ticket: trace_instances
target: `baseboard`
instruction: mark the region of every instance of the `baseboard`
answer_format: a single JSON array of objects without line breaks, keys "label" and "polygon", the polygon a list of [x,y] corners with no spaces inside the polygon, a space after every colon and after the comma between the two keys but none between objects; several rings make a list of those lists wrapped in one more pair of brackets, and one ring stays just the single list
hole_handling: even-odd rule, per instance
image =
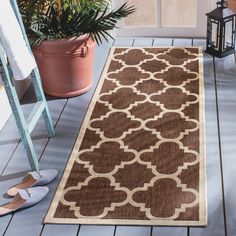
[{"label": "baseboard", "polygon": [[3,85],[0,84],[0,131],[5,124],[9,118],[12,112],[7,96],[4,88]]}]

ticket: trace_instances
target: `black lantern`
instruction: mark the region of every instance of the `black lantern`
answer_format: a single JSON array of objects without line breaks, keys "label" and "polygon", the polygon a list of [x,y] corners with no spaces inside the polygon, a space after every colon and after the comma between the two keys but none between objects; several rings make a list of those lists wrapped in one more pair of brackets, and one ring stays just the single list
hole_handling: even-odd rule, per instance
[{"label": "black lantern", "polygon": [[207,16],[207,38],[206,53],[208,53],[214,56],[219,57],[224,57],[235,53],[235,38],[236,22],[235,24],[236,16],[236,12],[228,8],[227,3],[226,1],[222,0],[218,2],[217,3],[217,8],[210,12],[206,14]]}]

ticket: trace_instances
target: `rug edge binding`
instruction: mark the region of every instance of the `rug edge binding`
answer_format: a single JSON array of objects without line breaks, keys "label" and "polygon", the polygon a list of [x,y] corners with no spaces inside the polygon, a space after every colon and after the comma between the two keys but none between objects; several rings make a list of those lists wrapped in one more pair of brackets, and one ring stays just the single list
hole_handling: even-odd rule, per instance
[{"label": "rug edge binding", "polygon": [[[92,98],[88,109],[84,119],[83,123],[76,139],[76,141],[70,156],[67,163],[64,173],[60,181],[53,197],[49,208],[43,222],[48,224],[52,223],[69,224],[90,224],[109,225],[116,224],[123,225],[121,224],[127,225],[127,221],[129,225],[141,225],[142,223],[146,225],[163,225],[170,226],[168,225],[179,226],[207,226],[208,224],[207,208],[206,187],[205,181],[206,179],[206,165],[205,142],[205,113],[204,78],[203,55],[203,49],[200,47],[178,47],[172,46],[171,48],[196,48],[200,49],[198,55],[202,55],[201,56],[199,67],[199,80],[201,83],[201,104],[203,108],[201,116],[202,124],[201,131],[202,129],[201,139],[202,141],[200,145],[201,146],[204,160],[201,165],[200,171],[202,172],[202,185],[203,196],[202,194],[203,202],[202,207],[200,207],[199,221],[181,221],[177,222],[171,221],[162,221],[164,220],[154,222],[149,220],[148,221],[132,220],[103,220],[99,219],[95,220],[91,219],[88,223],[88,220],[70,219],[63,218],[63,219],[53,217],[54,215],[60,199],[60,193],[64,188],[67,179],[73,166],[73,164],[77,154],[74,150],[78,148],[81,144],[89,118],[91,117],[94,106],[96,102],[96,99],[100,92],[102,86],[112,58],[114,50],[117,48],[127,48],[127,46],[111,46],[108,58],[101,75],[95,92]],[[134,48],[155,48],[155,47],[131,47]],[[162,47],[156,47],[158,48],[169,48],[171,47],[164,46]],[[106,221],[106,223],[103,222]]]},{"label": "rug edge binding", "polygon": [[204,221],[207,226],[208,222],[208,218],[207,201],[207,195],[206,197],[207,191],[207,187],[206,182],[207,178],[206,171],[206,138],[205,133],[206,135],[205,122],[205,96],[204,75],[204,65],[203,58],[204,60],[203,48],[199,48],[199,55],[201,55],[199,66],[199,80],[201,84],[200,85],[200,90],[199,92],[201,96],[200,105],[202,109],[199,110],[203,112],[201,112],[200,115],[200,123],[201,125],[200,130],[201,134],[200,136],[201,140],[200,147],[201,151],[200,152],[201,163],[200,172],[200,181],[199,181],[201,188],[202,194],[202,198],[198,201],[203,203],[200,208],[200,212],[199,217],[200,215],[200,221]]},{"label": "rug edge binding", "polygon": [[132,225],[159,226],[187,226],[185,227],[194,226],[207,226],[208,224],[207,220],[197,221],[185,221],[157,220],[129,220],[123,219],[125,220],[115,219],[81,219],[55,218],[45,219],[44,223],[49,224],[82,224],[89,225],[93,224],[100,225]]}]

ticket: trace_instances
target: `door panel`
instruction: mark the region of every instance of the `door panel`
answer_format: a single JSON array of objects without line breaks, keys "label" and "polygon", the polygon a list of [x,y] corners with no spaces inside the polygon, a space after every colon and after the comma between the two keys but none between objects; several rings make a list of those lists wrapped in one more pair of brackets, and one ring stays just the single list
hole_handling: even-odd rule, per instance
[{"label": "door panel", "polygon": [[[206,33],[206,18],[205,13],[207,13],[211,8],[213,0],[128,0],[129,5],[134,5],[137,11],[120,22],[119,28],[116,32],[116,36],[142,36],[153,37],[157,36],[164,37],[205,37]],[[115,0],[115,5],[118,7],[127,0]]]},{"label": "door panel", "polygon": [[176,1],[170,0],[161,0],[161,26],[164,27],[196,27],[197,25],[197,0],[180,0]]},{"label": "door panel", "polygon": [[136,12],[128,17],[124,19],[124,25],[125,27],[134,26],[147,26],[145,27],[156,26],[157,24],[157,1],[155,0],[149,0],[149,2],[147,5],[147,0],[129,0],[129,4],[132,5],[134,5],[136,8]]}]

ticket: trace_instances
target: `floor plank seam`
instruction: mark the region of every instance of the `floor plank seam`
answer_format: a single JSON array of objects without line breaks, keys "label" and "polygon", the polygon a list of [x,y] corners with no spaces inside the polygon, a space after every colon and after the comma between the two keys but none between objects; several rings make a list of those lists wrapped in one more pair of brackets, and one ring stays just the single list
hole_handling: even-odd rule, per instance
[{"label": "floor plank seam", "polygon": [[132,42],[132,46],[133,48],[135,41],[135,37]]},{"label": "floor plank seam", "polygon": [[58,117],[55,123],[54,128],[56,127],[65,109],[68,103],[69,99],[66,99],[66,100],[65,104],[64,104],[59,116]]},{"label": "floor plank seam", "polygon": [[227,229],[227,222],[226,211],[225,198],[224,193],[225,195],[224,186],[224,174],[223,167],[222,150],[221,138],[220,121],[219,107],[218,100],[218,92],[217,81],[216,68],[216,64],[215,57],[213,57],[214,78],[215,93],[216,103],[216,107],[217,123],[219,148],[220,164],[221,179],[222,195],[222,201],[224,217],[224,226],[225,236],[229,235],[228,234]]},{"label": "floor plank seam", "polygon": [[153,48],[154,43],[154,39],[155,40],[153,37],[151,45]]},{"label": "floor plank seam", "polygon": [[45,224],[43,224],[41,230],[39,234],[39,236],[42,236],[43,231],[45,226]]},{"label": "floor plank seam", "polygon": [[116,236],[117,225],[115,225],[114,229],[113,236]]},{"label": "floor plank seam", "polygon": [[78,228],[76,236],[79,236],[80,231],[81,227],[81,225],[78,225]]},{"label": "floor plank seam", "polygon": [[0,175],[1,177],[8,166],[17,149],[19,145],[21,142],[20,138],[14,149],[10,157],[2,171]]},{"label": "floor plank seam", "polygon": [[[67,99],[60,113],[60,114],[57,119],[55,123],[54,128],[56,128],[59,121],[65,109],[67,104],[68,104],[69,99]],[[39,159],[39,163],[41,159],[42,158],[45,151],[51,139],[51,137],[48,137],[47,141],[41,153]]]},{"label": "floor plank seam", "polygon": [[153,232],[153,226],[151,226],[150,231],[150,236],[152,236]]},{"label": "floor plank seam", "polygon": [[11,218],[10,218],[5,230],[4,231],[2,236],[5,236],[8,229],[10,225],[13,218],[13,213],[11,216]]}]

